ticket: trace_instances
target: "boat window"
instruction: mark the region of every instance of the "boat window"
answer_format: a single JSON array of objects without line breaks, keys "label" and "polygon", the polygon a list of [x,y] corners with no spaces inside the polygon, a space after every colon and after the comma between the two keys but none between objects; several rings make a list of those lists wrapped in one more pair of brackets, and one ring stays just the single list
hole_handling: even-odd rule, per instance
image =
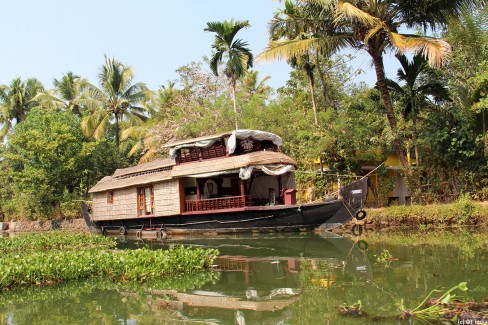
[{"label": "boat window", "polygon": [[113,203],[113,201],[114,193],[111,191],[110,191],[106,193],[107,201],[107,203],[111,203],[109,204]]},{"label": "boat window", "polygon": [[138,216],[153,215],[154,215],[154,197],[153,188],[152,186],[148,186],[146,187],[142,187],[137,189],[137,200],[138,212]]}]

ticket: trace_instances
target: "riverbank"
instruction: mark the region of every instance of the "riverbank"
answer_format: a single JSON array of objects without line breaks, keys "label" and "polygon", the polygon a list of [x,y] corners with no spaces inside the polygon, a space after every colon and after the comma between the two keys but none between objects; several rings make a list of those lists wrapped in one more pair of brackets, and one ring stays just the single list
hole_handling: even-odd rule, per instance
[{"label": "riverbank", "polygon": [[451,204],[437,204],[422,206],[418,205],[402,206],[395,206],[376,209],[366,209],[367,217],[363,220],[359,221],[355,219],[335,229],[334,232],[348,232],[354,224],[359,224],[366,230],[374,230],[399,228],[416,229],[424,229],[436,227],[471,226],[488,227],[488,201],[476,202],[469,200],[461,199]]},{"label": "riverbank", "polygon": [[32,232],[41,231],[62,230],[76,232],[84,232],[88,233],[89,231],[83,218],[77,218],[79,219],[59,220],[37,221],[13,221],[1,223],[6,226],[1,228],[7,232]]},{"label": "riverbank", "polygon": [[[376,230],[399,227],[420,229],[421,228],[455,226],[475,226],[488,227],[488,201],[480,202],[476,202],[464,199],[461,199],[451,204],[437,204],[422,206],[418,205],[404,206],[397,206],[375,209],[366,209],[367,217],[363,220],[359,221],[354,219],[340,227],[335,229],[334,232],[342,232],[349,231],[354,224],[362,225],[366,230]],[[87,227],[83,218],[78,219],[39,221],[26,222],[20,221],[12,221],[6,224],[8,229],[5,231],[16,232],[31,232],[40,231],[63,230],[77,232],[89,232]]]}]

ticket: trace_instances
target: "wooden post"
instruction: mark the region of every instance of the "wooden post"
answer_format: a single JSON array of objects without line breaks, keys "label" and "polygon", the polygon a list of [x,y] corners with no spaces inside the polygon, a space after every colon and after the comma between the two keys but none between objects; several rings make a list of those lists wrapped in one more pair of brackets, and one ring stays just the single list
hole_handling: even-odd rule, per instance
[{"label": "wooden post", "polygon": [[196,180],[196,200],[199,201],[201,200],[201,197],[200,182],[198,178]]},{"label": "wooden post", "polygon": [[240,194],[241,196],[245,196],[246,195],[245,190],[245,181],[241,179],[239,179],[240,185]]}]

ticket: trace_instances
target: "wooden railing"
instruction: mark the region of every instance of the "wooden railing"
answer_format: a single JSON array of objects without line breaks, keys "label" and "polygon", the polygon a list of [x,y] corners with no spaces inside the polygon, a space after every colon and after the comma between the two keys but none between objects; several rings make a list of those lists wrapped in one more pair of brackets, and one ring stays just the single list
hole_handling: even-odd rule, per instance
[{"label": "wooden railing", "polygon": [[184,163],[196,161],[221,157],[225,157],[227,153],[226,151],[226,147],[222,145],[216,145],[210,148],[191,148],[188,152],[184,153],[180,153],[177,157],[177,163]]},{"label": "wooden railing", "polygon": [[251,196],[234,196],[232,197],[225,197],[212,199],[194,200],[186,200],[185,202],[186,212],[219,210],[226,209],[242,208],[251,205]]}]

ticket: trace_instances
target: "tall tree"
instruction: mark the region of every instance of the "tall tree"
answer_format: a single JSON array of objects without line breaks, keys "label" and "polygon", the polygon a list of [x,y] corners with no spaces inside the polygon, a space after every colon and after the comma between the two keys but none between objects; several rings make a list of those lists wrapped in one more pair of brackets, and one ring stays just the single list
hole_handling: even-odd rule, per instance
[{"label": "tall tree", "polygon": [[403,150],[391,97],[387,87],[383,57],[385,50],[394,50],[399,53],[410,51],[423,54],[431,66],[440,66],[444,64],[450,51],[450,46],[444,40],[432,37],[410,34],[398,33],[401,28],[409,29],[419,27],[425,30],[435,30],[440,26],[445,26],[450,20],[457,19],[463,10],[473,8],[486,2],[482,0],[388,0],[384,1],[380,0],[363,1],[359,0],[298,0],[298,2],[308,8],[314,9],[319,8],[318,16],[322,22],[322,28],[316,28],[311,32],[311,37],[304,39],[297,39],[271,42],[262,54],[264,59],[275,59],[287,56],[291,53],[298,55],[308,52],[311,48],[332,52],[347,48],[357,48],[364,49],[371,56],[375,70],[378,85],[392,134],[396,152],[404,168],[409,169]]},{"label": "tall tree", "polygon": [[387,85],[389,90],[399,96],[401,102],[403,115],[406,120],[411,120],[413,124],[412,139],[415,150],[416,164],[419,167],[419,152],[417,142],[417,121],[419,113],[425,109],[437,109],[439,103],[449,100],[449,94],[445,80],[442,79],[435,75],[425,59],[421,54],[416,54],[411,61],[403,55],[397,57],[401,65],[397,72],[397,79],[402,85],[390,79],[386,79]]},{"label": "tall tree", "polygon": [[265,83],[272,77],[268,76],[264,77],[260,82],[259,79],[259,71],[250,71],[242,78],[240,80],[242,87],[247,96],[251,97],[254,96],[260,96],[266,99],[272,90],[270,86]]},{"label": "tall tree", "polygon": [[150,92],[144,83],[139,83],[131,84],[134,77],[134,72],[132,68],[113,58],[105,57],[105,62],[98,76],[100,88],[90,84],[89,91],[91,99],[84,102],[89,112],[89,114],[82,119],[81,125],[85,136],[94,138],[98,140],[106,136],[108,126],[113,122],[115,126],[115,141],[117,146],[119,146],[120,129],[120,122],[126,120],[131,125],[140,125],[147,119],[146,112],[146,101],[150,95]]},{"label": "tall tree", "polygon": [[0,139],[3,139],[11,130],[14,125],[19,123],[25,119],[28,112],[37,105],[35,98],[37,94],[43,92],[44,88],[41,82],[34,78],[31,78],[24,81],[20,78],[14,78],[9,86],[0,86],[0,122],[3,126],[0,130]]},{"label": "tall tree", "polygon": [[[269,25],[269,32],[271,41],[276,41],[284,39],[292,40],[293,39],[305,39],[310,37],[310,33],[307,33],[307,30],[313,29],[313,25],[310,20],[305,19],[301,7],[288,0],[289,1],[285,1],[285,7],[277,12]],[[309,87],[314,117],[315,125],[318,125],[317,110],[317,106],[315,96],[315,88],[314,75],[313,71],[318,66],[311,61],[317,54],[312,47],[310,50],[298,55],[294,52],[283,54],[292,68],[297,68],[303,71],[307,78]]]},{"label": "tall tree", "polygon": [[90,82],[71,72],[69,72],[65,74],[64,73],[61,79],[54,79],[54,84],[55,88],[44,93],[40,93],[37,97],[42,103],[47,108],[51,107],[58,108],[71,112],[81,118],[84,105],[83,102],[89,99],[87,90]]},{"label": "tall tree", "polygon": [[253,67],[253,55],[248,47],[248,43],[240,39],[235,39],[236,35],[241,29],[251,27],[248,21],[226,21],[221,22],[208,22],[205,31],[216,33],[212,47],[215,51],[210,61],[210,67],[213,73],[218,76],[218,70],[219,64],[227,58],[223,72],[229,80],[231,86],[235,117],[235,124],[237,130],[238,128],[236,90],[236,86],[237,80],[245,74],[249,68]]}]

